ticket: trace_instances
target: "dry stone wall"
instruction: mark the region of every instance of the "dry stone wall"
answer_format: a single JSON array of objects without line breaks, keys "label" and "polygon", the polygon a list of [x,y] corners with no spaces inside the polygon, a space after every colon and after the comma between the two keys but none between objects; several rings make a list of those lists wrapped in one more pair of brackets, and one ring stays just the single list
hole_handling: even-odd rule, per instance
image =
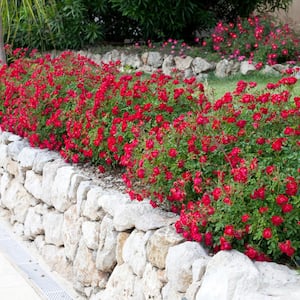
[{"label": "dry stone wall", "polygon": [[[233,75],[238,74],[246,75],[254,72],[258,72],[272,76],[280,76],[284,70],[292,66],[285,64],[276,64],[272,66],[265,65],[260,71],[256,70],[255,65],[246,61],[242,61],[223,59],[218,62],[214,62],[208,61],[204,58],[187,56],[184,57],[180,56],[163,54],[158,51],[147,51],[141,54],[124,53],[124,52],[117,50],[113,50],[102,55],[93,53],[88,51],[79,51],[77,53],[90,59],[100,65],[103,63],[107,64],[111,62],[120,61],[120,70],[128,72],[133,71],[139,71],[147,73],[152,73],[159,70],[166,75],[174,75],[176,74],[185,78],[195,77],[199,81],[205,80],[209,74],[214,74],[216,77],[223,78]],[[56,56],[60,53],[52,52],[52,56]]]},{"label": "dry stone wall", "polygon": [[142,300],[152,299],[157,300],[224,300],[252,299],[300,300],[300,282],[299,273],[284,266],[271,263],[253,262],[244,255],[236,251],[222,251],[212,257],[196,242],[186,241],[175,232],[173,225],[178,216],[151,207],[148,202],[131,202],[128,196],[118,189],[108,188],[99,181],[95,182],[79,169],[64,162],[57,153],[46,150],[31,148],[26,140],[7,132],[0,132],[0,209],[2,218],[7,218],[21,237],[31,243],[37,250],[49,267],[71,282],[75,291],[85,299],[100,300],[125,300],[129,299]]}]

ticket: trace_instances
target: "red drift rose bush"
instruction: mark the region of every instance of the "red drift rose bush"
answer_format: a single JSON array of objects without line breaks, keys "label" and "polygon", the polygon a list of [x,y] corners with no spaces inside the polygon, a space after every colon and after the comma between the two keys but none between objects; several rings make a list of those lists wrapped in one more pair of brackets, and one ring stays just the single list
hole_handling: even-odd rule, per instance
[{"label": "red drift rose bush", "polygon": [[5,64],[0,70],[0,95],[3,100],[0,107],[1,115],[1,128],[10,131],[27,138],[32,146],[57,150],[67,160],[76,163],[86,161],[91,161],[99,166],[100,171],[104,171],[105,166],[117,166],[121,163],[126,164],[130,150],[134,147],[141,132],[146,132],[154,126],[159,126],[166,121],[170,122],[181,113],[197,107],[197,99],[191,96],[194,90],[204,89],[202,84],[196,84],[195,79],[183,81],[158,73],[145,77],[139,72],[131,75],[119,74],[118,67],[119,62],[101,65],[101,67],[85,57],[67,51],[53,59],[50,55],[40,56],[34,52],[30,54],[30,58],[26,57],[26,52],[22,49],[12,50],[12,62],[8,68]]},{"label": "red drift rose bush", "polygon": [[224,23],[220,21],[215,28],[210,38],[205,41],[204,44],[224,57],[237,59],[241,61],[246,59],[254,62],[259,63],[258,68],[263,64],[273,65],[277,63],[281,63],[291,61],[299,61],[299,38],[287,23],[283,25],[273,23],[271,18],[267,16],[263,17],[254,15],[247,18],[238,18],[237,23]]},{"label": "red drift rose bush", "polygon": [[[171,123],[165,122],[160,128],[156,127],[142,137],[132,155],[132,161],[127,168],[127,172],[124,176],[133,198],[149,197],[154,207],[158,206],[181,214],[175,228],[187,239],[202,242],[214,252],[221,250],[238,249],[254,260],[292,260],[300,257],[300,202],[299,191],[300,153],[299,149],[300,121],[300,97],[291,98],[289,90],[298,81],[293,77],[286,77],[273,84],[268,84],[266,88],[260,91],[255,90],[256,83],[240,81],[233,93],[227,93],[212,104],[204,95],[199,94],[199,109],[181,115]],[[133,185],[138,180],[139,186]]]}]

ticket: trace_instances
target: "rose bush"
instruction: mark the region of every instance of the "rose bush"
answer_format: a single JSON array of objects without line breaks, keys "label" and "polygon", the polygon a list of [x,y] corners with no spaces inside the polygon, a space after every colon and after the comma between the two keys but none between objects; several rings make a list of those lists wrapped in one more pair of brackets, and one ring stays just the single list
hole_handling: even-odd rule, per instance
[{"label": "rose bush", "polygon": [[9,66],[3,65],[0,70],[0,119],[1,129],[11,131],[28,139],[31,145],[59,151],[66,160],[74,162],[91,161],[99,166],[100,172],[111,166],[122,166],[125,171],[123,177],[132,199],[150,198],[153,205],[176,212],[180,215],[175,227],[186,239],[202,242],[213,251],[235,248],[247,254],[250,258],[258,260],[295,260],[299,258],[300,208],[299,185],[299,128],[300,97],[292,97],[292,89],[297,82],[292,69],[276,83],[270,83],[262,90],[258,90],[254,82],[239,81],[235,91],[215,100],[206,95],[203,84],[196,82],[195,78],[183,80],[157,73],[147,77],[140,73],[122,75],[118,70],[118,62],[100,67],[85,57],[64,51],[59,57],[40,56],[32,52],[28,58],[22,49],[15,49],[12,54],[16,56]]},{"label": "rose bush", "polygon": [[138,188],[131,188],[130,193],[134,199],[150,198],[154,207],[160,206],[181,214],[175,228],[187,239],[199,241],[216,251],[234,248],[246,253],[251,259],[261,260],[282,259],[299,255],[300,211],[299,183],[300,133],[300,125],[299,121],[300,105],[299,97],[291,98],[289,90],[297,81],[293,76],[280,79],[276,84],[268,84],[264,90],[255,90],[256,83],[240,81],[234,93],[227,93],[215,102],[210,102],[204,95],[199,103],[199,109],[181,115],[171,123],[165,123],[161,128],[154,128],[140,140],[132,155],[132,164],[127,164],[127,172],[124,176],[130,188],[135,180],[140,183]]},{"label": "rose bush", "polygon": [[238,18],[237,23],[225,23],[221,21],[217,24],[209,38],[205,39],[203,44],[210,51],[217,52],[221,57],[225,57],[230,59],[245,60],[249,60],[252,62],[272,65],[279,63],[290,61],[299,61],[299,38],[294,31],[290,28],[288,24],[276,24],[267,16],[258,16],[254,15],[247,18]]}]

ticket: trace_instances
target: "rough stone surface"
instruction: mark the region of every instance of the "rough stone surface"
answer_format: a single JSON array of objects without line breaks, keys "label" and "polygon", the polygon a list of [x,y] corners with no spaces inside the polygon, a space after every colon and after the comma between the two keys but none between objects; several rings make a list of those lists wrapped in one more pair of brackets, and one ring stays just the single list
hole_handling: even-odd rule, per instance
[{"label": "rough stone surface", "polygon": [[168,279],[168,283],[178,292],[186,292],[189,286],[192,282],[192,265],[195,260],[203,257],[207,257],[207,255],[203,248],[198,243],[194,242],[184,242],[184,243],[171,247],[168,252],[166,259],[166,274]]},{"label": "rough stone surface", "polygon": [[192,69],[195,75],[197,75],[201,73],[205,73],[211,71],[213,71],[215,67],[214,66],[214,65],[208,62],[204,59],[200,58],[202,57],[196,57],[198,58],[194,58],[192,62]]},{"label": "rough stone surface", "polygon": [[17,140],[13,142],[8,144],[8,154],[13,160],[18,161],[18,156],[23,149],[24,148],[28,146],[28,142],[25,140]]},{"label": "rough stone surface", "polygon": [[282,74],[274,68],[267,65],[260,71],[263,75],[264,74],[275,76],[279,76]]},{"label": "rough stone surface", "polygon": [[43,169],[46,163],[51,162],[60,158],[59,154],[57,152],[45,150],[40,150],[37,154],[33,163],[32,169],[35,173],[40,174],[42,174]]},{"label": "rough stone surface", "polygon": [[130,234],[126,232],[121,232],[117,235],[116,252],[116,258],[117,264],[121,265],[122,264],[124,263],[123,256],[122,258],[123,249],[125,242],[129,236]]},{"label": "rough stone surface", "polygon": [[170,213],[163,211],[154,211],[152,208],[151,211],[147,213],[141,215],[135,222],[135,228],[142,231],[147,231],[160,228],[163,227],[173,224],[178,220],[178,216],[176,214]]},{"label": "rough stone surface", "polygon": [[38,174],[31,170],[28,170],[26,173],[24,185],[25,189],[35,198],[41,201],[43,192],[42,187],[42,176]]},{"label": "rough stone surface", "polygon": [[162,66],[162,70],[165,75],[170,75],[168,76],[172,75],[173,71],[176,66],[174,58],[174,56],[170,55],[166,57],[163,62]]},{"label": "rough stone surface", "polygon": [[104,272],[110,272],[117,263],[116,255],[117,239],[118,234],[113,225],[113,221],[111,217],[105,216],[102,221],[101,224],[98,249],[96,260],[96,265],[98,269]]},{"label": "rough stone surface", "polygon": [[101,207],[105,212],[112,216],[115,216],[116,212],[118,211],[126,204],[132,203],[128,196],[117,191],[103,191],[101,195],[99,195],[97,205]]},{"label": "rough stone surface", "polygon": [[64,161],[61,159],[59,159],[52,162],[49,162],[44,165],[43,170],[42,190],[43,191],[42,196],[42,201],[43,201],[50,206],[52,206],[52,187],[58,168],[65,165]]},{"label": "rough stone surface", "polygon": [[97,221],[101,220],[104,216],[104,212],[98,202],[98,198],[99,198],[103,190],[99,187],[92,187],[87,193],[87,199],[84,206],[83,213],[81,214],[86,217],[90,219],[90,220]]},{"label": "rough stone surface", "polygon": [[238,62],[230,61],[226,59],[224,59],[222,60],[216,64],[215,75],[218,77],[223,78],[228,76],[233,75],[239,72],[240,68],[240,63]]},{"label": "rough stone surface", "polygon": [[76,205],[72,205],[64,214],[63,224],[62,229],[62,235],[64,243],[64,248],[66,257],[71,261],[73,261],[76,253],[81,236],[81,228],[83,220],[83,218],[82,217],[78,217],[76,213]]},{"label": "rough stone surface", "polygon": [[152,67],[156,68],[160,68],[161,67],[163,62],[163,58],[160,52],[154,51],[150,51],[148,54],[147,60],[147,64]]},{"label": "rough stone surface", "polygon": [[24,169],[22,170],[26,171],[33,168],[33,164],[37,155],[38,155],[40,149],[28,147],[24,147],[20,152],[18,155],[17,159],[20,165],[21,169]]},{"label": "rough stone surface", "polygon": [[259,272],[249,258],[238,252],[233,250],[231,251],[222,251],[218,253],[213,257],[212,257],[207,266],[205,274],[199,292],[197,293],[196,300],[213,300],[218,299],[222,300],[237,299],[243,299],[242,295],[246,295],[258,289],[260,284],[259,276]]},{"label": "rough stone surface", "polygon": [[242,75],[246,75],[254,71],[256,71],[256,70],[255,66],[247,61],[243,61],[241,62],[240,71]]},{"label": "rough stone surface", "polygon": [[142,280],[143,286],[143,293],[145,297],[145,299],[153,299],[158,300],[162,299],[162,295],[161,292],[163,285],[163,283],[159,280],[159,276],[156,268],[154,267],[149,263],[148,263],[145,268],[145,269]]},{"label": "rough stone surface", "polygon": [[140,231],[134,230],[130,235],[125,242],[123,249],[123,258],[124,262],[128,264],[132,269],[134,273],[135,274],[139,277],[143,277],[142,276],[145,270],[147,260],[146,257],[146,244],[148,240],[151,235],[151,231],[146,233]]},{"label": "rough stone surface", "polygon": [[127,299],[138,300],[138,299],[145,300],[142,298],[137,298],[137,295],[135,293],[135,287],[137,279],[137,276],[133,274],[131,269],[128,264],[123,264],[121,265],[117,265],[114,269],[112,273],[106,286],[106,288],[103,292],[99,293],[98,299],[105,300],[109,300],[113,299],[118,300]]},{"label": "rough stone surface", "polygon": [[100,225],[98,222],[90,221],[86,221],[82,223],[82,231],[83,239],[87,247],[92,250],[97,250],[99,241],[99,233]]},{"label": "rough stone surface", "polygon": [[69,196],[69,191],[71,184],[72,177],[76,174],[75,173],[74,168],[71,166],[64,166],[59,168],[58,167],[57,172],[54,181],[52,185],[51,194],[51,202],[52,204],[58,211],[63,212],[67,210],[72,204],[72,202]]},{"label": "rough stone surface", "polygon": [[150,213],[153,209],[150,204],[142,202],[138,203],[134,202],[136,203],[130,203],[120,206],[119,209],[115,212],[113,220],[114,225],[117,231],[123,231],[134,228],[135,227],[135,223],[138,222],[139,218],[144,214]]},{"label": "rough stone surface", "polygon": [[150,238],[146,248],[148,260],[152,263],[152,265],[158,268],[163,269],[165,268],[165,263],[168,252],[170,247],[174,246],[180,243],[184,240],[180,235],[176,233],[175,229],[171,226],[167,226],[156,231],[154,233]]},{"label": "rough stone surface", "polygon": [[44,229],[42,217],[39,213],[36,212],[36,207],[30,207],[26,216],[24,223],[24,237],[29,239],[33,239],[38,235],[44,234]]},{"label": "rough stone surface", "polygon": [[92,250],[89,249],[81,239],[73,265],[73,272],[78,282],[83,286],[87,286],[104,288],[107,282],[108,278],[108,274],[97,270]]},{"label": "rough stone surface", "polygon": [[45,232],[45,241],[50,244],[53,244],[58,247],[64,245],[64,242],[62,232],[63,221],[64,217],[63,214],[55,211],[51,211],[46,215],[44,216],[43,221],[43,225]]},{"label": "rough stone surface", "polygon": [[191,66],[193,59],[192,57],[188,56],[184,57],[176,56],[174,57],[176,68],[177,70],[181,71],[185,71],[187,69],[191,68]]}]

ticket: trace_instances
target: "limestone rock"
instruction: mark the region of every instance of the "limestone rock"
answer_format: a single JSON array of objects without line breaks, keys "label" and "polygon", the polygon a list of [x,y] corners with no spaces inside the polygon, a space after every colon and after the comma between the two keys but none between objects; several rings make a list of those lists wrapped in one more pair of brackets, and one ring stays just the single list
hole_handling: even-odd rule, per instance
[{"label": "limestone rock", "polygon": [[18,161],[18,156],[20,152],[21,152],[23,148],[28,147],[29,144],[28,143],[26,140],[17,140],[8,144],[8,154],[13,160]]},{"label": "limestone rock", "polygon": [[52,206],[52,186],[58,169],[62,166],[66,166],[65,162],[61,159],[59,159],[52,162],[49,162],[45,164],[43,170],[42,189],[43,193],[42,194],[42,201],[49,205],[50,206]]},{"label": "limestone rock", "polygon": [[192,280],[193,282],[200,281],[205,273],[207,265],[210,259],[211,258],[206,256],[195,260],[192,265]]},{"label": "limestone rock", "polygon": [[104,216],[105,214],[103,210],[99,204],[98,200],[103,191],[103,189],[99,187],[93,187],[88,191],[87,195],[87,199],[84,205],[84,209],[83,210],[82,215],[88,218],[93,221],[97,221],[101,220]]},{"label": "limestone rock", "polygon": [[255,66],[247,61],[242,61],[240,67],[240,71],[242,75],[246,75],[254,71],[256,71],[256,70]]},{"label": "limestone rock", "polygon": [[123,264],[124,262],[122,255],[123,249],[125,242],[129,236],[130,234],[126,232],[121,232],[117,235],[116,248],[116,260],[119,265]]},{"label": "limestone rock", "polygon": [[138,54],[126,54],[122,53],[121,56],[121,62],[123,67],[127,67],[126,66],[130,67],[134,69],[137,69],[141,67],[143,63],[141,59]]},{"label": "limestone rock", "polygon": [[167,226],[155,231],[153,235],[151,236],[147,245],[147,257],[149,262],[154,266],[161,269],[165,269],[165,261],[170,247],[174,246],[178,244],[184,240],[181,235],[177,234],[173,226]]},{"label": "limestone rock", "polygon": [[8,156],[8,146],[3,144],[0,144],[0,167],[5,168],[6,168],[9,157]]},{"label": "limestone rock", "polygon": [[42,174],[43,169],[46,163],[51,162],[60,158],[61,158],[59,154],[59,153],[53,151],[43,150],[41,148],[35,157],[35,158],[33,162],[32,170],[36,173],[38,174]]},{"label": "limestone rock", "polygon": [[133,274],[131,269],[126,263],[121,265],[117,265],[111,275],[108,282],[105,290],[99,293],[99,300],[123,300],[127,299],[134,300],[146,300],[142,292],[141,280],[137,276]]},{"label": "limestone rock", "polygon": [[26,147],[24,147],[20,152],[18,155],[17,159],[22,170],[23,169],[25,171],[32,169],[34,161],[36,157],[40,151],[38,148]]},{"label": "limestone rock", "polygon": [[107,282],[108,278],[108,274],[97,270],[94,258],[93,257],[93,251],[88,248],[81,238],[79,245],[74,261],[73,266],[73,271],[74,277],[81,285],[86,286],[97,287],[104,288]]},{"label": "limestone rock", "polygon": [[73,167],[71,166],[62,166],[57,169],[56,175],[53,184],[52,182],[51,197],[51,202],[52,204],[58,211],[63,212],[67,210],[72,204],[72,202],[70,198],[69,197],[69,191],[71,184],[72,177],[75,175],[75,171]]},{"label": "limestone rock", "polygon": [[113,219],[114,225],[117,231],[123,231],[134,228],[136,223],[143,214],[151,213],[149,212],[153,211],[153,208],[149,203],[140,202],[136,203],[137,202],[134,202],[120,206],[118,210],[116,211]]},{"label": "limestone rock", "polygon": [[6,171],[15,177],[18,178],[19,182],[22,183],[24,182],[24,173],[22,172],[18,162],[9,158],[6,163]]},{"label": "limestone rock", "polygon": [[84,202],[86,201],[88,192],[91,188],[92,186],[91,181],[81,181],[79,184],[76,194],[76,200],[77,198],[76,205],[76,213],[77,217],[81,216],[82,213],[84,208]]},{"label": "limestone rock", "polygon": [[282,74],[276,70],[272,67],[268,65],[264,65],[266,66],[259,72],[266,75],[276,76],[280,76]]},{"label": "limestone rock", "polygon": [[112,216],[113,216],[117,213],[116,212],[120,210],[123,205],[127,204],[132,202],[127,194],[121,193],[117,191],[103,191],[100,196],[100,194],[99,193],[98,201],[97,205],[101,207],[104,211]]},{"label": "limestone rock", "polygon": [[10,208],[8,207],[7,206],[7,200],[5,197],[5,195],[10,186],[11,181],[13,178],[14,177],[10,174],[4,171],[0,179],[0,199],[1,207],[6,208]]},{"label": "limestone rock", "polygon": [[44,229],[42,220],[42,216],[40,214],[36,213],[36,211],[35,207],[30,207],[26,216],[24,223],[24,234],[25,238],[29,239],[33,239],[38,235],[40,235],[44,233]]},{"label": "limestone rock", "polygon": [[183,300],[185,295],[185,293],[178,292],[170,283],[167,283],[162,289],[162,296],[163,300]]},{"label": "limestone rock", "polygon": [[8,185],[6,190],[2,195],[1,202],[2,206],[10,209],[12,213],[11,222],[18,221],[16,222],[24,223],[27,212],[30,206],[36,205],[39,202],[29,194],[23,186],[17,179],[12,179]]},{"label": "limestone rock", "polygon": [[295,300],[300,299],[300,277],[299,273],[295,270],[290,269],[286,266],[273,263],[261,262],[255,262],[254,264],[259,271],[260,275],[260,288],[257,294],[264,295],[271,295],[277,299],[288,300]]},{"label": "limestone rock", "polygon": [[144,232],[151,230],[156,229],[170,225],[175,223],[178,219],[178,215],[160,210],[154,210],[152,209],[151,211],[141,215],[140,218],[137,219],[135,223],[135,228],[139,230],[146,231]]},{"label": "limestone rock", "polygon": [[111,272],[113,268],[117,263],[116,256],[117,236],[118,234],[115,229],[113,225],[113,221],[111,217],[105,216],[102,221],[100,231],[99,244],[96,259],[96,265],[98,269],[104,272]]},{"label": "limestone rock", "polygon": [[99,222],[90,221],[86,221],[82,223],[82,237],[87,247],[92,250],[96,250],[98,249],[99,237],[99,232],[100,226]]},{"label": "limestone rock", "polygon": [[192,282],[192,266],[195,260],[204,257],[208,257],[205,251],[197,242],[185,242],[175,246],[170,247],[166,258],[166,274],[168,279],[168,283],[178,292],[186,292],[189,286]]},{"label": "limestone rock", "polygon": [[6,145],[12,142],[19,141],[23,139],[19,136],[7,131],[2,131],[1,129],[0,136],[0,140],[2,144],[6,144]]},{"label": "limestone rock", "polygon": [[76,173],[75,173],[71,176],[70,185],[68,191],[68,197],[72,203],[76,203],[77,197],[77,191],[79,186],[82,181],[86,181],[85,182],[89,180],[89,178],[80,174]]},{"label": "limestone rock", "polygon": [[146,245],[151,235],[151,232],[144,233],[140,231],[134,230],[130,235],[125,242],[123,249],[123,258],[124,262],[128,264],[136,275],[141,278],[145,270],[147,260],[146,257]]},{"label": "limestone rock", "polygon": [[192,57],[188,56],[184,57],[176,56],[174,57],[176,68],[177,70],[181,71],[185,71],[187,69],[191,68],[191,66],[193,59]]},{"label": "limestone rock", "polygon": [[165,58],[162,65],[162,71],[164,74],[169,76],[173,75],[173,71],[176,67],[175,63],[174,56],[170,55],[166,57]]},{"label": "limestone rock", "polygon": [[155,68],[159,68],[161,67],[163,62],[163,58],[160,52],[154,51],[150,51],[149,53],[148,51],[147,64],[148,65]]},{"label": "limestone rock", "polygon": [[59,247],[64,245],[64,241],[62,233],[63,220],[64,218],[63,214],[55,211],[49,211],[49,213],[44,216],[43,219],[43,225],[45,232],[45,239],[46,243],[55,245],[55,246]]},{"label": "limestone rock", "polygon": [[230,61],[226,59],[224,59],[222,60],[216,64],[215,74],[217,78],[218,77],[223,78],[229,76],[229,75],[233,75],[239,72],[240,68],[240,62]]},{"label": "limestone rock", "polygon": [[81,227],[83,220],[83,218],[76,215],[76,205],[72,205],[64,214],[63,224],[62,229],[62,235],[64,243],[64,248],[66,257],[71,261],[73,261],[75,256],[76,251],[78,247],[81,236]]},{"label": "limestone rock", "polygon": [[102,63],[109,64],[111,62],[115,62],[121,59],[121,56],[119,51],[114,49],[114,50],[111,51],[104,54],[101,59],[102,61]]},{"label": "limestone rock", "polygon": [[24,186],[27,191],[35,198],[41,201],[43,192],[42,187],[42,176],[37,174],[31,170],[28,170],[26,173]]},{"label": "limestone rock", "polygon": [[45,260],[47,264],[51,269],[51,270],[56,272],[62,276],[69,281],[72,280],[72,268],[70,264],[66,259],[65,255],[64,254],[64,249],[61,247],[57,247],[54,245],[44,245],[40,250],[41,255]]},{"label": "limestone rock", "polygon": [[205,73],[211,71],[213,71],[215,67],[214,65],[208,62],[200,57],[197,57],[193,59],[192,64],[192,68],[193,72],[197,75],[201,73]]},{"label": "limestone rock", "polygon": [[163,284],[159,279],[158,273],[156,268],[154,268],[149,262],[146,266],[145,271],[143,275],[142,281],[143,285],[143,293],[145,297],[145,299],[150,299],[161,300],[162,298],[161,292],[163,285]]},{"label": "limestone rock", "polygon": [[[244,296],[258,289],[260,284],[259,273],[257,269],[248,257],[235,250],[229,251],[221,251],[212,257],[207,266],[205,274],[199,292],[197,293],[196,300],[216,300],[214,299],[223,300],[244,299]],[[256,297],[251,299],[257,299]]]}]

